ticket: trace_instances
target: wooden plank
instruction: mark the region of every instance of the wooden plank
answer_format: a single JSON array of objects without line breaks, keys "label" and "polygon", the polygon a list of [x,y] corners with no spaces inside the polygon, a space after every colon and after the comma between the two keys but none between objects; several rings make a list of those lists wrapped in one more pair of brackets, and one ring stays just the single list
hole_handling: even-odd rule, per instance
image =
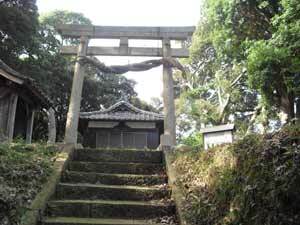
[{"label": "wooden plank", "polygon": [[185,40],[189,37],[191,37],[195,29],[195,26],[171,27],[151,27],[129,26],[101,26],[79,25],[72,25],[62,24],[55,27],[61,35],[67,37],[75,37],[86,36],[90,38],[103,38],[118,39],[122,37],[126,37],[130,39],[146,39],[161,40],[167,38],[171,40]]},{"label": "wooden plank", "polygon": [[14,130],[15,120],[16,111],[17,107],[18,95],[16,93],[12,93],[10,97],[9,114],[8,118],[7,127],[8,140],[10,143],[13,139]]},{"label": "wooden plank", "polygon": [[[157,57],[161,57],[163,56],[163,52],[162,48],[154,48],[132,47],[128,47],[126,52],[124,48],[114,47],[89,47],[87,53],[87,55],[94,56],[136,56]],[[183,58],[189,57],[189,53],[188,49],[182,48],[173,48],[175,49],[171,49],[171,53],[172,57]],[[76,55],[77,53],[77,46],[63,46],[61,49],[61,53],[67,55]]]},{"label": "wooden plank", "polygon": [[116,127],[119,123],[120,122],[110,121],[89,121],[88,124],[88,128],[112,128]]},{"label": "wooden plank", "polygon": [[3,76],[8,79],[14,82],[19,84],[23,84],[24,81],[21,79],[13,75],[8,73],[5,71],[1,69],[0,70],[0,75]]},{"label": "wooden plank", "polygon": [[131,128],[138,129],[155,129],[156,127],[156,126],[155,122],[125,122],[126,125]]},{"label": "wooden plank", "polygon": [[6,140],[7,136],[8,138],[7,125],[9,116],[10,100],[9,89],[5,87],[1,87],[0,89],[0,93],[5,92],[5,95],[0,96],[0,142]]}]

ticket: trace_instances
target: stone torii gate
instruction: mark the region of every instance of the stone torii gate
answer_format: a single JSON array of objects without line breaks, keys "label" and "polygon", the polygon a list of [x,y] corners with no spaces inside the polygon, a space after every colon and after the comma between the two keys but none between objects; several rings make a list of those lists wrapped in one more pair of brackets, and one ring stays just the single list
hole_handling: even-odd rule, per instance
[{"label": "stone torii gate", "polygon": [[[169,57],[185,58],[189,56],[188,48],[171,48],[170,40],[175,40],[184,41],[191,37],[196,27],[137,27],[103,26],[79,25],[60,25],[56,28],[63,37],[79,38],[80,42],[79,46],[63,46],[61,50],[61,54],[72,55],[77,55],[78,58],[82,57],[91,56],[137,56],[156,57],[171,58]],[[164,124],[164,134],[161,138],[162,145],[171,146],[175,146],[176,142],[176,124],[174,98],[174,88],[173,83],[172,68],[163,64],[163,93],[164,113],[165,117]],[[78,60],[76,62],[73,80],[70,103],[67,118],[65,137],[65,143],[77,144],[77,133],[80,109],[82,91],[84,76],[84,68]],[[162,48],[128,47],[128,39],[158,40],[162,40]],[[89,39],[120,39],[120,47],[104,47],[88,46]]]}]

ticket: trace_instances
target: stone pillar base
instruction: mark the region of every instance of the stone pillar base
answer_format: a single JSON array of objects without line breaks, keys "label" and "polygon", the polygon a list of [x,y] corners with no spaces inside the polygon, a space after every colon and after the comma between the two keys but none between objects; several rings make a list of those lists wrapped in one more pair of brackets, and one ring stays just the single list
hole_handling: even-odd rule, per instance
[{"label": "stone pillar base", "polygon": [[160,145],[159,149],[163,151],[167,150],[171,150],[173,148],[172,139],[171,135],[167,134],[162,134],[160,137]]}]

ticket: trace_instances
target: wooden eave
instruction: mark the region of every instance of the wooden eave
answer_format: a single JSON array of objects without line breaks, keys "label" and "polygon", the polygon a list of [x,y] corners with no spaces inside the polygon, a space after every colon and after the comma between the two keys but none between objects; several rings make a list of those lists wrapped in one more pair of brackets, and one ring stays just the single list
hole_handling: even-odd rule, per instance
[{"label": "wooden eave", "polygon": [[[24,94],[23,98],[29,100],[27,101],[33,103],[36,107],[39,105],[43,107],[48,108],[52,106],[52,102],[33,79],[23,75],[16,71],[11,68],[7,65],[1,60],[0,61],[0,75],[14,84],[14,88],[17,89],[19,94]],[[28,98],[25,95],[31,96]]]}]

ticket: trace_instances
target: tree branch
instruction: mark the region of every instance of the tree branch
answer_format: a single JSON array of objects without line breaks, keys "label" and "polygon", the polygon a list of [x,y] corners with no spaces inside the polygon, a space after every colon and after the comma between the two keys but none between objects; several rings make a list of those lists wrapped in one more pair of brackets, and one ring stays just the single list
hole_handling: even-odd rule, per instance
[{"label": "tree branch", "polygon": [[245,73],[241,73],[235,80],[234,79],[230,85],[231,87],[235,86],[240,79],[241,79],[244,74]]}]

